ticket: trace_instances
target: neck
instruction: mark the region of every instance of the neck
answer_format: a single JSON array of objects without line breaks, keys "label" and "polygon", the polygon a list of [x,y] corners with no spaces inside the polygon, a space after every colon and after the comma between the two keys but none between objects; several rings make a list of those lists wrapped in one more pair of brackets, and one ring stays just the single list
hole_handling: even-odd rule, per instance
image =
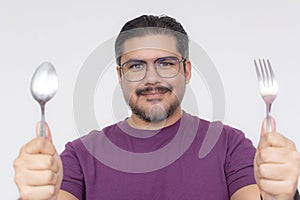
[{"label": "neck", "polygon": [[131,118],[130,116],[127,120],[127,123],[132,127],[137,129],[150,130],[158,130],[171,125],[175,123],[177,121],[182,117],[182,110],[179,106],[174,112],[174,113],[164,120],[159,122],[146,122],[136,115],[132,113]]}]

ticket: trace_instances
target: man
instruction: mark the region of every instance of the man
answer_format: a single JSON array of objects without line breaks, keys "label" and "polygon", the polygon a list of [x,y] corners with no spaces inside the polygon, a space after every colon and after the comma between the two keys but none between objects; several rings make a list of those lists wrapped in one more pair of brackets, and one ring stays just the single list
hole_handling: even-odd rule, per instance
[{"label": "man", "polygon": [[[211,199],[254,200],[265,199],[288,200],[294,199],[297,187],[300,167],[300,157],[293,142],[276,132],[266,133],[264,122],[262,129],[262,135],[256,152],[249,140],[245,138],[242,132],[225,125],[213,134],[219,134],[217,142],[213,145],[213,149],[204,157],[198,158],[199,149],[207,135],[209,127],[219,127],[220,123],[211,123],[191,115],[183,111],[180,106],[185,90],[185,85],[189,83],[191,76],[191,64],[188,58],[188,37],[184,29],[175,19],[165,16],[147,16],[143,15],[126,23],[119,34],[115,45],[117,65],[117,73],[124,98],[132,110],[131,116],[120,122],[105,128],[101,131],[93,131],[81,138],[67,144],[63,153],[59,157],[51,140],[50,130],[47,125],[47,139],[38,137],[32,140],[21,148],[19,157],[15,161],[15,179],[22,199],[106,199],[145,199],[178,199],[182,200]],[[176,139],[177,145],[173,152],[164,152]],[[140,155],[151,158],[141,162],[137,159]],[[150,157],[155,152],[162,160]],[[122,152],[125,157],[118,157],[116,152]],[[120,149],[112,152],[113,145]],[[160,162],[164,163],[159,166],[154,165]],[[187,147],[185,141],[191,141]],[[177,153],[181,156],[173,158]],[[272,121],[274,128],[276,122]]]}]

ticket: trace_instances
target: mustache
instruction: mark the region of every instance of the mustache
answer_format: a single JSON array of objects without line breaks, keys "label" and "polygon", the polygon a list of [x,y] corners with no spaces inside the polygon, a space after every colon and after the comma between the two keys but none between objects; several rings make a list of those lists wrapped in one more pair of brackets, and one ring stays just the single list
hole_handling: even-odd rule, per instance
[{"label": "mustache", "polygon": [[136,91],[137,96],[141,96],[140,95],[154,91],[162,91],[171,92],[173,91],[173,87],[170,85],[168,86],[149,86],[142,88],[138,88]]}]

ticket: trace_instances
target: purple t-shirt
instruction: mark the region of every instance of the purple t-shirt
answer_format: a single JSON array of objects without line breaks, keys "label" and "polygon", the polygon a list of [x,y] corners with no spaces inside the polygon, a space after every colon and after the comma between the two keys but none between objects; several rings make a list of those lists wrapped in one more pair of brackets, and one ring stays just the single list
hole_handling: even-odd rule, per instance
[{"label": "purple t-shirt", "polygon": [[228,200],[234,192],[243,187],[255,183],[253,172],[253,162],[255,150],[250,140],[246,139],[241,131],[222,124],[220,122],[212,123],[198,118],[184,112],[183,117],[174,124],[157,131],[133,129],[124,121],[107,127],[100,131],[92,131],[87,135],[66,144],[66,148],[61,155],[64,173],[61,189],[69,192],[79,199],[98,200],[201,200],[211,199],[222,200]]}]

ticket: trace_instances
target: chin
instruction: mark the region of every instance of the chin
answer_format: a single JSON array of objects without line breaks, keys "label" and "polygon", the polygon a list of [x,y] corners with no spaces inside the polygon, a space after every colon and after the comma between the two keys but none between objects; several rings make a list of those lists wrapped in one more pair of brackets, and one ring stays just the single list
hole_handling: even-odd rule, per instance
[{"label": "chin", "polygon": [[171,115],[172,115],[179,105],[178,103],[174,103],[169,105],[167,105],[161,102],[154,102],[156,103],[151,103],[151,105],[143,106],[136,105],[134,106],[130,105],[132,112],[144,121],[153,123],[157,123],[161,122],[165,120]]},{"label": "chin", "polygon": [[164,106],[160,104],[155,104],[153,105],[152,105],[150,109],[149,109],[147,113],[148,113],[148,115],[151,119],[151,121],[156,122],[165,120],[168,116],[168,109]]}]

